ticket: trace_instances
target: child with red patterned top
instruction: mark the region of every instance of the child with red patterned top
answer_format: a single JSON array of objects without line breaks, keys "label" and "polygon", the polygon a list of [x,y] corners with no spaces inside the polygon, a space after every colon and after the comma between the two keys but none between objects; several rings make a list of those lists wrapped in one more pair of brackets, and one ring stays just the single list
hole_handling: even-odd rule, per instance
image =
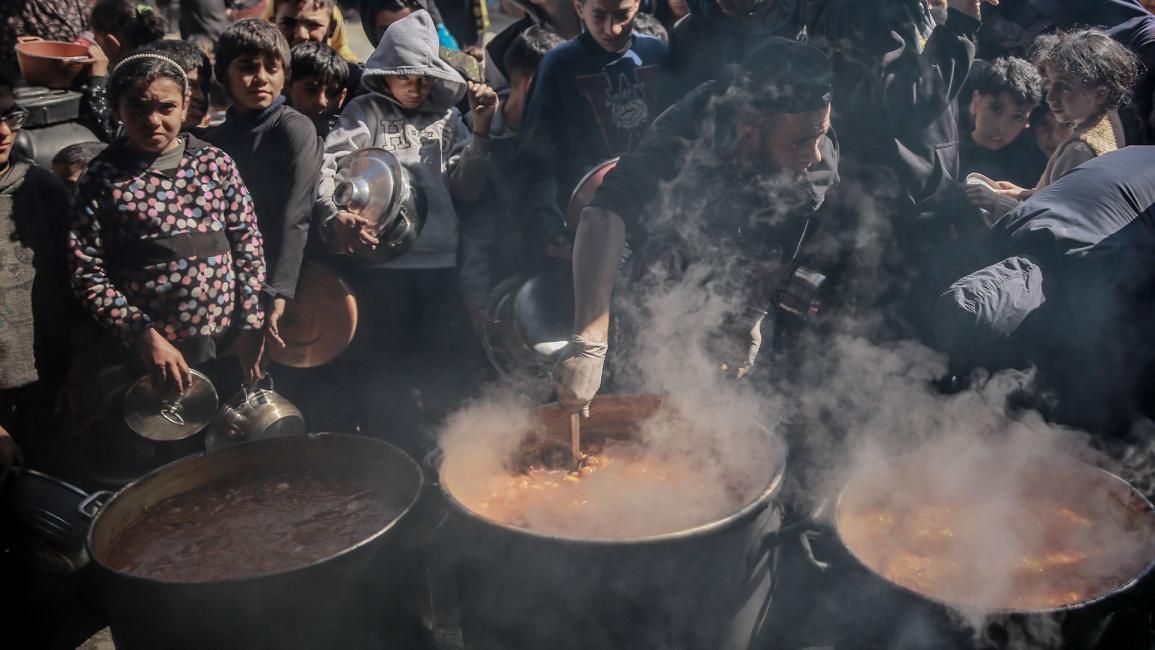
[{"label": "child with red patterned top", "polygon": [[124,59],[111,75],[108,85],[109,98],[126,134],[95,158],[78,182],[71,218],[69,244],[75,294],[103,331],[134,350],[155,384],[179,393],[191,384],[190,366],[217,357],[217,344],[228,337],[248,382],[259,376],[264,316],[259,295],[265,279],[262,239],[255,223],[252,201],[231,159],[220,150],[179,131],[189,104],[189,82],[182,68],[166,56],[144,52]]}]

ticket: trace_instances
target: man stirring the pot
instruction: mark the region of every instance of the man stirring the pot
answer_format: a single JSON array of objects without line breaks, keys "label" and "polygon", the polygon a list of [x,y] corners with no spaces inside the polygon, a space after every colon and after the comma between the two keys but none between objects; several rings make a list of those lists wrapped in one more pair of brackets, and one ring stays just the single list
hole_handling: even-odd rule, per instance
[{"label": "man stirring the pot", "polygon": [[[691,282],[702,294],[722,297],[724,315],[714,321],[703,320],[701,329],[721,332],[722,336],[705,336],[705,353],[730,376],[742,377],[750,371],[762,345],[763,329],[775,289],[793,263],[828,189],[837,182],[837,144],[830,129],[831,65],[825,54],[806,44],[774,37],[754,48],[743,64],[724,69],[717,80],[703,84],[660,116],[635,151],[622,157],[582,215],[576,234],[573,262],[575,298],[575,334],[553,373],[559,401],[569,410],[587,412],[601,385],[604,361],[610,345],[610,299],[627,245],[633,253],[629,262],[630,296],[642,297]],[[640,308],[641,318],[615,318],[615,349],[634,327],[643,330],[671,314],[653,306]],[[614,314],[637,314],[641,300],[626,299]],[[690,321],[708,310],[685,310]]]}]

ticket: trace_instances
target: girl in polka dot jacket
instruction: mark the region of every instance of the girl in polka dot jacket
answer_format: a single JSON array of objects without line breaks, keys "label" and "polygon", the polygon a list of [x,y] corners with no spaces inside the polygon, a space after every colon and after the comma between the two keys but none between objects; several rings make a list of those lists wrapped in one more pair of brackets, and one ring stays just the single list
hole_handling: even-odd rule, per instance
[{"label": "girl in polka dot jacket", "polygon": [[189,85],[181,67],[157,54],[140,54],[126,58],[111,75],[107,88],[115,112],[126,134],[98,156],[78,182],[72,211],[69,244],[75,294],[103,331],[133,348],[156,385],[180,392],[192,382],[189,367],[215,357],[219,339],[228,337],[248,382],[258,377],[264,316],[259,296],[266,275],[261,236],[256,227],[252,201],[231,159],[222,151],[179,132],[189,100]]}]

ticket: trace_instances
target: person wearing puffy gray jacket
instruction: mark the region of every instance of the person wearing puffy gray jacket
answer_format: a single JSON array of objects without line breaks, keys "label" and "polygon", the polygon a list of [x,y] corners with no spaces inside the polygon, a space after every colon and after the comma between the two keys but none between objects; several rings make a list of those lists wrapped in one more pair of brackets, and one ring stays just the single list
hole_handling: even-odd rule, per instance
[{"label": "person wearing puffy gray jacket", "polygon": [[[460,221],[454,204],[471,204],[481,196],[485,182],[490,128],[499,99],[489,86],[470,84],[439,57],[437,31],[429,13],[421,9],[389,26],[366,66],[360,82],[368,92],[351,101],[325,140],[323,165],[314,215],[322,232],[340,252],[351,253],[378,245],[364,217],[340,210],[333,199],[336,169],[343,157],[370,146],[388,150],[409,173],[411,181],[425,197],[426,220],[418,238],[409,251],[389,261],[350,260],[345,274],[358,298],[360,310],[357,336],[342,362],[349,367],[338,375],[350,384],[342,392],[357,402],[349,412],[357,421],[344,423],[370,434],[383,435],[410,451],[421,452],[419,432],[464,391],[464,386],[452,386],[453,378],[465,375],[456,366],[469,352],[460,348],[472,343],[458,296],[456,264]],[[455,107],[467,93],[472,117],[472,133]]]}]

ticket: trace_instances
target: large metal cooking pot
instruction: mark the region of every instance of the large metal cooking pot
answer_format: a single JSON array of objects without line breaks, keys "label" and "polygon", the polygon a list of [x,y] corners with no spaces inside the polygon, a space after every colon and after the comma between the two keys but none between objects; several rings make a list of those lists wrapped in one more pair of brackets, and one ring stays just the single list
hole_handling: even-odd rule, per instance
[{"label": "large metal cooking pot", "polygon": [[[785,446],[767,431],[767,443],[781,447],[778,463],[766,469],[766,489],[753,501],[727,517],[691,529],[643,538],[617,540],[565,538],[500,524],[472,512],[455,498],[443,472],[440,485],[454,515],[452,539],[460,540],[458,548],[463,637],[469,650],[613,649],[644,650],[728,650],[748,647],[764,621],[774,581],[774,553],[765,542],[780,526],[780,514],[775,501],[785,473]],[[661,408],[662,398],[650,395],[601,395],[592,402],[590,419],[583,425],[583,440],[629,436],[637,424]],[[546,433],[568,437],[568,414],[555,404],[537,411]]]},{"label": "large metal cooking pot", "polygon": [[[417,463],[396,447],[372,438],[338,434],[312,434],[244,443],[212,453],[188,457],[160,468],[124,488],[107,501],[94,520],[86,543],[96,571],[100,594],[118,650],[238,649],[397,648],[423,648],[415,574],[410,549],[402,541],[422,491],[423,475]],[[169,497],[222,480],[255,473],[326,467],[371,476],[408,506],[397,519],[383,523],[375,535],[332,556],[305,567],[260,577],[205,583],[172,583],[134,576],[111,569],[105,561],[119,534],[135,521],[145,510]]]},{"label": "large metal cooking pot", "polygon": [[416,242],[424,225],[426,216],[426,203],[424,194],[411,180],[409,173],[391,153],[381,148],[366,148],[347,155],[337,163],[333,201],[340,209],[366,218],[370,223],[369,231],[381,242],[375,249],[356,252],[353,257],[372,262],[384,262],[400,256]]},{"label": "large metal cooking pot", "polygon": [[[908,647],[931,650],[1002,650],[1021,647],[1035,647],[1022,639],[1035,631],[1061,636],[1063,649],[1149,647],[1138,636],[1149,636],[1146,624],[1150,593],[1149,578],[1155,565],[1155,557],[1128,582],[1106,593],[1065,606],[1041,608],[1004,608],[986,612],[986,628],[977,631],[958,625],[957,611],[969,609],[965,603],[952,603],[893,582],[863,561],[845,536],[840,521],[845,519],[846,501],[867,490],[861,475],[846,483],[839,493],[834,509],[832,522],[817,526],[822,539],[834,541],[814,564],[823,572],[837,572],[846,593],[853,593],[865,607],[857,623],[856,636],[864,647],[893,647],[903,630],[918,625],[923,642]],[[1155,517],[1155,507],[1140,493],[1118,476],[1096,467],[1072,460],[1064,460],[1057,468],[1061,473],[1062,481],[1076,493],[1110,495],[1142,517]],[[887,465],[895,475],[899,464],[919,459],[916,452],[893,460]]]}]

